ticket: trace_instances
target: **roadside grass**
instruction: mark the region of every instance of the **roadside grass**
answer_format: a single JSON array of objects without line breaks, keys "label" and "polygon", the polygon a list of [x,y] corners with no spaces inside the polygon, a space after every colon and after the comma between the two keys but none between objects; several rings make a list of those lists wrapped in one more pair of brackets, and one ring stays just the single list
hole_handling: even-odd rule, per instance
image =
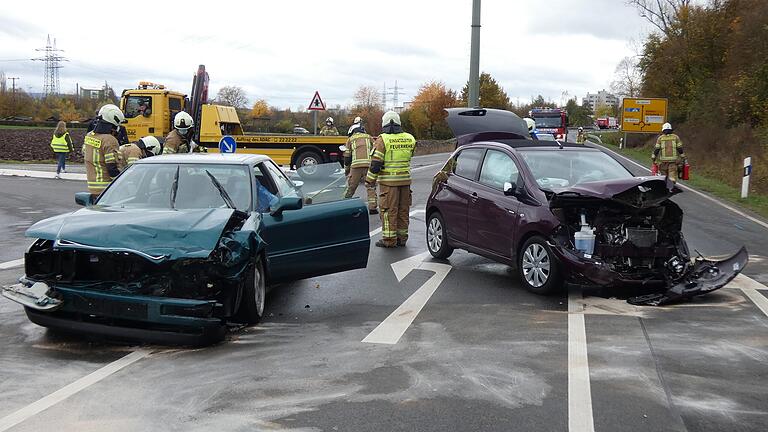
[{"label": "roadside grass", "polygon": [[[751,211],[767,219],[768,219],[768,196],[758,194],[751,192],[747,199],[740,199],[740,189],[723,183],[721,181],[708,177],[696,174],[694,166],[694,170],[691,175],[691,179],[686,181],[681,181],[681,183],[697,190],[708,193],[716,197],[720,198],[737,206]],[[650,159],[652,152],[651,147],[629,148],[619,149],[617,143],[612,143],[603,138],[603,144],[610,149],[625,156],[646,167],[650,167]]]},{"label": "roadside grass", "polygon": [[9,125],[0,125],[0,129],[16,129],[23,130],[40,129],[51,130],[55,129],[55,127],[47,126],[29,126]]}]

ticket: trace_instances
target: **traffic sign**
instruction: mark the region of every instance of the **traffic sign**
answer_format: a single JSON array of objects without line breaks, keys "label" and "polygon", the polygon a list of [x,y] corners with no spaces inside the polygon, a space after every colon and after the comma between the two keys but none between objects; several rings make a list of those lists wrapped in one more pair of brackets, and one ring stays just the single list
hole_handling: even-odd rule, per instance
[{"label": "traffic sign", "polygon": [[667,99],[663,98],[624,98],[622,106],[621,131],[625,132],[646,133],[662,133],[662,125],[666,122],[667,116]]},{"label": "traffic sign", "polygon": [[235,139],[231,136],[227,135],[221,138],[219,142],[218,148],[220,153],[235,153],[237,148],[237,144]]},{"label": "traffic sign", "polygon": [[325,105],[320,96],[318,91],[316,91],[312,99],[308,108],[308,110],[315,111],[320,111],[325,110]]}]

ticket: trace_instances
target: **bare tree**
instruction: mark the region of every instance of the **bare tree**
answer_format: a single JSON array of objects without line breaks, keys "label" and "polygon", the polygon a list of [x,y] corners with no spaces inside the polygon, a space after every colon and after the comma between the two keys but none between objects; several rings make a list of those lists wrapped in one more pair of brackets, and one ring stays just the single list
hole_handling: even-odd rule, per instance
[{"label": "bare tree", "polygon": [[641,17],[645,18],[666,36],[671,36],[673,32],[672,26],[678,19],[683,11],[690,7],[692,0],[626,0],[627,4],[635,7],[639,12]]},{"label": "bare tree", "polygon": [[216,97],[216,101],[221,104],[224,105],[232,106],[239,109],[247,106],[248,100],[245,90],[241,87],[235,86],[225,86],[219,90]]},{"label": "bare tree", "polygon": [[354,95],[354,105],[358,107],[377,107],[382,104],[381,99],[381,95],[375,87],[371,86],[360,86],[357,90]]},{"label": "bare tree", "polygon": [[615,70],[614,79],[611,84],[611,88],[612,92],[621,97],[633,97],[640,96],[640,91],[642,83],[642,74],[639,68],[637,59],[633,57],[624,57],[618,64]]}]

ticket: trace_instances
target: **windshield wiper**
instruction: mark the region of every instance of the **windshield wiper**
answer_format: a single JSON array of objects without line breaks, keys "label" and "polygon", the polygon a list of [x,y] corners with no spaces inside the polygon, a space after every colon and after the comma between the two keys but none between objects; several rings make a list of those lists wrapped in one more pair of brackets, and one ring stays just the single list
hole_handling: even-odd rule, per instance
[{"label": "windshield wiper", "polygon": [[235,208],[233,201],[224,188],[212,174],[206,169],[206,174],[208,175],[212,182],[219,192],[226,205],[231,209]]},{"label": "windshield wiper", "polygon": [[175,202],[177,194],[178,187],[179,173],[179,168],[180,168],[177,164],[177,169],[175,173],[173,181],[172,186],[170,201],[170,205],[171,209],[175,209]]}]

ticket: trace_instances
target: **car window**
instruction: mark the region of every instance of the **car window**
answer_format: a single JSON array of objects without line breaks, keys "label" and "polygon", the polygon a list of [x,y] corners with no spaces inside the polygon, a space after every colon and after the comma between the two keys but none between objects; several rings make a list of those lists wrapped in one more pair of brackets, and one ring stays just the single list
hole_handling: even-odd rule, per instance
[{"label": "car window", "polygon": [[295,195],[295,188],[285,176],[281,170],[271,161],[267,161],[260,164],[274,182],[276,189],[275,194],[281,197],[291,195]]},{"label": "car window", "polygon": [[469,179],[474,180],[485,150],[483,149],[467,149],[459,153],[456,158],[456,166],[455,164],[454,174]]},{"label": "car window", "polygon": [[148,116],[151,114],[152,104],[152,96],[128,96],[125,100],[125,105],[124,114],[126,118],[134,118],[141,115]]},{"label": "car window", "polygon": [[480,183],[499,190],[503,190],[503,186],[505,182],[510,182],[517,183],[519,171],[515,163],[511,157],[500,151],[493,150],[489,150],[484,158],[479,179]]},{"label": "car window", "polygon": [[546,151],[530,149],[519,149],[519,153],[529,168],[540,187],[546,189],[564,187],[586,182],[625,178],[629,178],[633,175],[614,159],[603,152],[583,150]]}]

